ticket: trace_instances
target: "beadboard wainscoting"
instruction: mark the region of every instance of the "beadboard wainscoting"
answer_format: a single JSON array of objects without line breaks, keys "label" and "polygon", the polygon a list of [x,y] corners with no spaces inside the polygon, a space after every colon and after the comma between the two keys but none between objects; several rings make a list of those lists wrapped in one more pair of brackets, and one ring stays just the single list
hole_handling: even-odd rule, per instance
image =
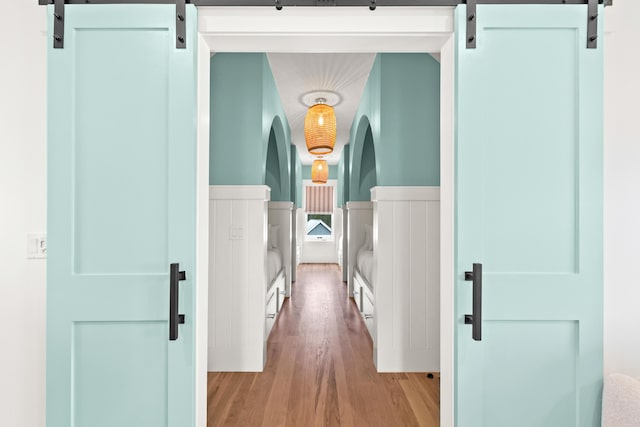
[{"label": "beadboard wainscoting", "polygon": [[378,372],[403,372],[440,371],[440,191],[439,187],[417,187],[372,187],[374,249],[376,264],[374,276],[376,346],[374,356]]},{"label": "beadboard wainscoting", "polygon": [[267,277],[266,273],[267,218],[270,189],[266,186],[210,186],[209,201],[210,205],[209,260],[209,308],[208,371],[262,371],[266,358],[266,338],[265,333]]},{"label": "beadboard wainscoting", "polygon": [[342,282],[348,282],[348,276],[349,272],[348,263],[348,247],[349,249],[348,240],[348,213],[347,209],[346,205],[342,208],[343,222],[343,231],[342,244],[341,259],[338,261],[341,267],[342,275]]}]

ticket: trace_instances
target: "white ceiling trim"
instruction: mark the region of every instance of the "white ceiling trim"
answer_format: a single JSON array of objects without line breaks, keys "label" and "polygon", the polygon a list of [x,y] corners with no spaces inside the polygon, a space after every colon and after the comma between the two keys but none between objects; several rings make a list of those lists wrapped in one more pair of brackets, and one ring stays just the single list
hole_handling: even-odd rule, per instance
[{"label": "white ceiling trim", "polygon": [[453,31],[453,7],[379,7],[373,12],[364,7],[286,7],[279,11],[272,7],[198,7],[198,29],[212,51],[227,52],[274,52],[291,53],[295,52],[340,53],[416,52],[438,52]]}]

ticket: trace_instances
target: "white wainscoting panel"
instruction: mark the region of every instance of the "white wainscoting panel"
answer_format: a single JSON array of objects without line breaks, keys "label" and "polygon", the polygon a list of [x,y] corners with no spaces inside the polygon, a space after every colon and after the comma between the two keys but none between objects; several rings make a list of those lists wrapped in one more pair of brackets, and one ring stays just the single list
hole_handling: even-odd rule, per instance
[{"label": "white wainscoting panel", "polygon": [[346,205],[342,208],[343,216],[342,255],[340,262],[342,269],[342,278],[343,282],[348,282],[348,276],[349,272],[348,265],[348,213]]},{"label": "white wainscoting panel", "polygon": [[[298,208],[294,203],[292,211],[292,230],[291,234],[292,236],[291,259],[291,282],[295,282],[296,280],[297,267],[299,261],[297,247],[298,247],[297,232],[297,216]],[[290,294],[290,288],[289,290],[289,296]]]},{"label": "white wainscoting panel", "polygon": [[285,270],[285,291],[287,296],[290,296],[292,276],[292,268],[293,222],[293,202],[268,202],[268,223],[272,225],[279,225],[278,242],[278,247],[281,253]]},{"label": "white wainscoting panel", "polygon": [[208,371],[262,371],[266,358],[265,334],[266,258],[267,230],[267,204],[270,197],[270,189],[266,186],[210,186],[209,273]]},{"label": "white wainscoting panel", "polygon": [[439,187],[373,187],[372,192],[374,234],[374,250],[376,261],[374,277],[376,344],[374,359],[379,372],[415,372],[440,371],[440,194]]},{"label": "white wainscoting panel", "polygon": [[353,273],[356,260],[356,256],[358,251],[364,242],[365,225],[373,225],[373,207],[372,202],[351,201],[346,203],[347,215],[347,228],[348,232],[347,247],[347,257],[348,273],[347,277],[348,287],[348,295],[352,298],[354,289],[353,278]]}]

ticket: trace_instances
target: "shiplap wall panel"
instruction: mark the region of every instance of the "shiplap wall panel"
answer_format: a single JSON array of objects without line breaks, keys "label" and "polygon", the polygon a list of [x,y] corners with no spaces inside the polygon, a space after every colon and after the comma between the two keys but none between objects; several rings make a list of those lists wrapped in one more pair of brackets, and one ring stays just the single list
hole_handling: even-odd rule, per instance
[{"label": "shiplap wall panel", "polygon": [[435,243],[430,241],[426,248],[426,269],[427,281],[430,285],[427,288],[427,325],[428,323],[427,334],[428,360],[434,365],[427,367],[426,371],[440,371],[440,291],[441,287],[440,266],[441,266],[440,257],[441,252],[440,245],[441,240],[440,231],[441,226],[440,219],[440,200],[429,202],[427,206],[427,235],[432,236]]},{"label": "shiplap wall panel", "polygon": [[[393,340],[393,291],[392,287],[393,279],[393,270],[389,268],[384,268],[386,264],[383,260],[393,260],[393,245],[392,245],[394,230],[391,226],[394,222],[393,209],[380,209],[380,203],[373,203],[373,232],[375,265],[373,277],[375,307],[374,312],[375,337],[373,340],[375,344],[373,353],[375,366],[380,371],[381,367],[380,356],[382,352],[382,367],[390,367],[389,361],[384,359],[385,347],[391,347],[390,340]],[[377,337],[383,337],[381,343]],[[379,349],[382,344],[383,351]]]},{"label": "shiplap wall panel", "polygon": [[[380,202],[379,210],[391,209],[393,213],[392,234],[391,246],[392,250],[391,257],[387,260],[381,258],[379,268],[391,268],[392,281],[387,284],[381,284],[381,286],[389,285],[391,289],[392,312],[391,316],[392,328],[392,337],[391,348],[396,349],[410,348],[409,335],[409,321],[411,317],[411,307],[410,292],[413,285],[410,280],[411,274],[410,244],[411,238],[409,203],[404,201],[396,201],[392,202]],[[391,363],[398,364],[405,355],[394,351],[388,353],[391,358]],[[384,224],[378,224],[382,228],[389,228]],[[380,245],[388,244],[388,242],[380,241]],[[381,317],[380,322],[387,321]],[[384,305],[384,300],[379,302]]]},{"label": "shiplap wall panel", "polygon": [[342,269],[342,279],[345,283],[349,281],[348,275],[349,273],[348,262],[348,252],[349,248],[348,239],[348,213],[346,205],[342,209],[343,224],[342,245],[342,257],[340,261]]},{"label": "shiplap wall panel", "polygon": [[[227,228],[226,224],[230,224],[232,215],[231,201],[218,201],[210,205],[210,214],[218,220],[210,223],[211,238],[209,239],[210,245],[210,284],[218,284],[225,280],[231,280],[232,273],[230,269],[221,268],[221,266],[232,266],[232,253],[227,248],[229,243],[217,237],[222,235]],[[209,329],[210,333],[209,348],[209,355],[212,355],[212,349],[215,353],[226,351],[230,346],[229,326],[231,305],[225,302],[232,300],[232,288],[228,286],[210,286],[209,297]],[[208,370],[212,370],[210,365]]]},{"label": "shiplap wall panel", "polygon": [[375,302],[375,337],[374,359],[379,372],[398,372],[439,371],[439,316],[440,258],[439,187],[376,187],[372,190],[374,230],[374,248],[376,263],[374,284]]},{"label": "shiplap wall panel", "polygon": [[[429,260],[427,256],[428,236],[427,230],[428,224],[428,202],[418,201],[405,202],[409,205],[408,211],[409,215],[409,254],[410,252],[408,269],[409,275],[409,300],[410,316],[404,319],[409,320],[409,347],[419,349],[426,348],[428,344],[428,310],[424,310],[428,305],[428,278],[427,265]],[[426,262],[415,262],[418,260],[426,260]]]},{"label": "shiplap wall panel", "polygon": [[[291,238],[292,242],[291,247],[291,282],[296,282],[296,277],[297,267],[299,262],[297,250],[298,245],[297,230],[297,207],[294,203],[292,210],[291,221],[292,221],[291,234]],[[291,288],[289,286],[289,297],[291,293]]]},{"label": "shiplap wall panel", "polygon": [[[240,315],[249,322],[247,336],[251,337],[246,348],[242,347],[240,362],[244,365],[244,357],[252,362],[243,367],[248,371],[262,371],[266,360],[266,310],[265,303],[267,282],[266,263],[266,253],[268,222],[268,200],[250,200],[246,211],[248,215],[247,220],[248,227],[247,234],[247,248],[246,268],[248,275],[247,297],[249,301],[248,310]],[[254,354],[254,348],[259,349]]]},{"label": "shiplap wall panel", "polygon": [[265,344],[266,247],[268,186],[211,186],[210,190],[209,295],[209,326],[208,371],[262,371],[266,357]]},{"label": "shiplap wall panel", "polygon": [[[230,270],[230,281],[220,283],[220,286],[231,288],[231,299],[225,302],[232,308],[226,314],[229,320],[227,332],[230,336],[229,338],[231,351],[229,355],[233,358],[235,350],[250,347],[255,335],[249,326],[247,315],[250,303],[248,290],[249,284],[249,253],[250,247],[247,243],[247,239],[237,240],[230,240],[229,236],[220,235],[220,240],[228,240],[231,247],[232,259],[230,264],[224,267]],[[247,235],[251,235],[249,231],[248,210],[250,203],[244,200],[233,200],[231,204],[231,227],[244,227]],[[217,270],[223,266],[216,265]]]}]

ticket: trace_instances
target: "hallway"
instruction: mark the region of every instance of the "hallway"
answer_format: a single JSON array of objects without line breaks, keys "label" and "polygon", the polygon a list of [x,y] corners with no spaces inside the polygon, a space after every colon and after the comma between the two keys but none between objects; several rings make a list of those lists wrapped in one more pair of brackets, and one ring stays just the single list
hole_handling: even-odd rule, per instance
[{"label": "hallway", "polygon": [[249,373],[209,372],[208,377],[208,427],[224,426],[439,426],[439,376],[429,380],[424,374],[377,374],[372,359],[372,342],[354,303],[348,299],[338,266],[331,264],[304,264],[299,267],[292,297],[286,301],[268,341],[268,360],[263,373]]}]

